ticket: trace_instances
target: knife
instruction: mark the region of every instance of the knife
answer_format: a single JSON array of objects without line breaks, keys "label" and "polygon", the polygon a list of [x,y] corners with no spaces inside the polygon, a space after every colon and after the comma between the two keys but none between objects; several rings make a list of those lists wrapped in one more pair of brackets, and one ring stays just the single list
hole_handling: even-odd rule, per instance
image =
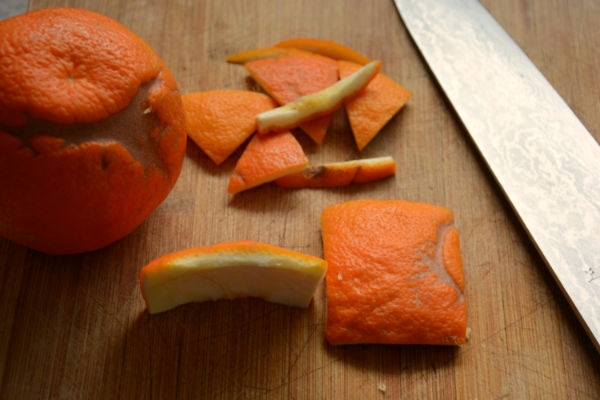
[{"label": "knife", "polygon": [[477,0],[393,0],[410,34],[509,201],[532,241],[596,347],[600,353],[600,147],[569,107],[519,47]]}]

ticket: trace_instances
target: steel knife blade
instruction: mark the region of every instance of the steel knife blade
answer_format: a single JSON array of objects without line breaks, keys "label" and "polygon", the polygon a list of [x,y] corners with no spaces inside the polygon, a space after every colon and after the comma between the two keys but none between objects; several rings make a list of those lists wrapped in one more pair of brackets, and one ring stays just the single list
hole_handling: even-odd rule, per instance
[{"label": "steel knife blade", "polygon": [[564,101],[526,55],[482,5],[477,0],[394,0],[405,25],[435,77],[496,179],[538,251],[596,347],[600,352],[600,146]]}]

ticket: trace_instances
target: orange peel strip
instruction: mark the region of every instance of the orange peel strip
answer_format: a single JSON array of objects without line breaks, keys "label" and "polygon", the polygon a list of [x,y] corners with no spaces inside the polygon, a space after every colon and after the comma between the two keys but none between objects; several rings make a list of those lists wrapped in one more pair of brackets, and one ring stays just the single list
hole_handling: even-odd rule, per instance
[{"label": "orange peel strip", "polygon": [[258,115],[256,117],[259,134],[282,131],[294,128],[300,125],[302,122],[307,121],[319,116],[329,114],[336,110],[344,100],[353,96],[363,89],[378,73],[381,65],[381,61],[373,61],[349,76],[337,82],[324,90],[305,96],[285,105]]},{"label": "orange peel strip", "polygon": [[327,269],[327,262],[317,257],[254,241],[238,241],[180,251],[162,256],[143,267],[140,273],[140,281],[141,291],[148,310],[152,314],[167,311],[185,303],[244,297],[259,297],[268,301],[301,308],[307,308]]},{"label": "orange peel strip", "polygon": [[325,187],[336,187],[349,185],[353,183],[365,183],[391,176],[395,174],[396,164],[392,156],[357,160],[313,166],[309,166],[301,172],[285,176],[274,181],[278,186],[286,188]]},{"label": "orange peel strip", "polygon": [[294,48],[319,54],[338,60],[345,60],[364,65],[368,64],[371,60],[352,49],[332,41],[308,38],[294,38],[276,44],[275,47],[286,48]]},{"label": "orange peel strip", "polygon": [[310,55],[314,53],[294,48],[266,47],[267,48],[262,48],[244,51],[228,57],[226,62],[244,64],[251,61],[273,58],[278,58],[293,55]]}]

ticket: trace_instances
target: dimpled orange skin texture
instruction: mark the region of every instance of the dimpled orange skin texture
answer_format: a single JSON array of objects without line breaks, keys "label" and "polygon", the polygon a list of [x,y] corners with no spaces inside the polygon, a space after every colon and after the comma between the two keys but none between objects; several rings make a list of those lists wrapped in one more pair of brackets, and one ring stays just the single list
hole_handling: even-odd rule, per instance
[{"label": "dimpled orange skin texture", "polygon": [[392,158],[389,162],[372,165],[368,163],[360,162],[363,160],[357,160],[351,163],[335,163],[308,167],[302,171],[294,174],[287,175],[274,181],[278,186],[286,188],[305,188],[336,187],[345,186],[355,183],[365,183],[384,178],[395,174],[395,163]]},{"label": "dimpled orange skin texture", "polygon": [[182,97],[187,120],[188,135],[218,166],[226,159],[256,130],[256,115],[277,107],[277,103],[268,96],[258,92],[230,90],[220,90],[187,94]]},{"label": "dimpled orange skin texture", "polygon": [[[385,125],[406,103],[413,94],[386,76],[379,73],[359,95],[345,101],[345,106],[358,148],[361,150],[370,142]],[[338,61],[339,73],[341,80],[360,69],[362,65],[346,61]]]},{"label": "dimpled orange skin texture", "polygon": [[273,180],[285,175],[300,171],[308,165],[308,160],[301,146],[292,134],[288,131],[262,135],[254,135],[237,163],[228,185],[228,193],[235,194]]},{"label": "dimpled orange skin texture", "polygon": [[[316,55],[296,55],[252,61],[245,64],[252,77],[281,105],[292,102],[303,96],[317,92],[327,88],[338,81],[338,68],[336,62],[332,59],[314,54]],[[322,144],[331,120],[330,113],[302,123],[300,127],[318,144]]]},{"label": "dimpled orange skin texture", "polygon": [[[31,248],[53,254],[78,253],[103,247],[131,232],[164,200],[178,178],[185,153],[185,116],[177,86],[171,74],[151,48],[139,37],[117,22],[96,13],[74,9],[46,9],[28,13],[0,22],[0,176],[0,235]],[[103,140],[69,144],[60,135],[37,132],[24,139],[8,132],[15,129],[26,129],[32,123],[41,123],[56,129],[73,123],[85,130],[126,108],[142,84],[153,81],[157,80],[150,89],[144,105],[158,122],[146,136],[138,139],[138,146],[153,145],[154,161],[145,167],[115,138],[110,139],[111,131],[103,132]]]},{"label": "dimpled orange skin texture", "polygon": [[463,295],[464,283],[458,233],[452,224],[453,216],[449,210],[428,204],[407,202],[399,200],[358,200],[327,207],[322,214],[322,229],[325,259],[330,264],[326,276],[328,313],[326,336],[331,344],[379,343],[384,344],[427,344],[452,345],[466,343],[466,307]]}]

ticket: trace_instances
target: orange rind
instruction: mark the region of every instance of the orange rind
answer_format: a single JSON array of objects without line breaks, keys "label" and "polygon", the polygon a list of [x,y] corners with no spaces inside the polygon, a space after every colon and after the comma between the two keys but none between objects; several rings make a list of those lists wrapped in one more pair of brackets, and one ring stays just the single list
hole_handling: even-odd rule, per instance
[{"label": "orange rind", "polygon": [[[310,54],[312,55],[295,55],[272,59],[259,60],[246,63],[245,66],[255,81],[281,105],[287,104],[294,101],[303,96],[317,92],[327,88],[338,81],[338,69],[336,61],[326,57]],[[299,127],[304,131],[318,144],[322,143],[331,120],[331,115],[325,115],[302,124]]]},{"label": "orange rind", "polygon": [[171,253],[157,259],[142,268],[140,276],[141,291],[148,310],[152,314],[163,312],[188,303],[224,299],[233,299],[243,297],[259,297],[267,301],[302,308],[308,308],[314,293],[322,281],[327,269],[327,263],[319,258],[263,243],[250,241],[242,241],[219,244]]},{"label": "orange rind", "polygon": [[235,194],[274,180],[288,174],[300,171],[308,165],[308,160],[297,140],[289,131],[265,135],[254,135],[237,163],[229,182],[227,191],[231,194]]},{"label": "orange rind", "polygon": [[286,188],[305,188],[336,187],[349,185],[353,183],[365,183],[391,176],[395,174],[396,165],[394,159],[389,157],[383,157],[357,160],[313,166],[309,166],[302,171],[294,174],[287,175],[274,181],[276,185]]},{"label": "orange rind", "polygon": [[226,159],[257,129],[255,116],[260,113],[277,107],[277,103],[268,96],[257,92],[233,90],[219,90],[186,94],[182,98],[187,120],[188,135],[218,166]]},{"label": "orange rind", "polygon": [[379,71],[381,63],[380,61],[373,61],[352,74],[321,91],[301,97],[294,101],[278,108],[262,113],[256,116],[259,134],[274,132],[291,129],[299,126],[302,122],[307,121],[322,115],[330,114],[338,108],[344,100],[353,96],[366,87]]},{"label": "orange rind", "polygon": [[233,63],[244,64],[251,61],[273,58],[278,58],[293,55],[311,55],[314,53],[293,48],[269,47],[263,48],[243,51],[227,58],[227,62]]},{"label": "orange rind", "polygon": [[414,203],[398,200],[358,200],[326,207],[321,219],[325,259],[329,265],[326,277],[327,295],[327,316],[326,337],[330,344],[357,344],[362,343],[459,345],[465,343],[467,334],[463,271],[458,230],[454,225],[452,212],[444,208],[422,203]]},{"label": "orange rind", "polygon": [[[345,106],[355,139],[359,150],[362,150],[379,132],[387,123],[406,103],[412,95],[411,92],[384,75],[379,73],[370,82],[361,93],[361,94],[345,101]],[[362,67],[358,64],[346,61],[338,61],[339,73],[342,79],[356,72]]]},{"label": "orange rind", "polygon": [[359,53],[352,49],[332,41],[308,38],[294,38],[276,44],[275,47],[284,48],[294,48],[319,54],[337,60],[344,60],[354,62],[363,65],[369,64],[370,60]]}]

